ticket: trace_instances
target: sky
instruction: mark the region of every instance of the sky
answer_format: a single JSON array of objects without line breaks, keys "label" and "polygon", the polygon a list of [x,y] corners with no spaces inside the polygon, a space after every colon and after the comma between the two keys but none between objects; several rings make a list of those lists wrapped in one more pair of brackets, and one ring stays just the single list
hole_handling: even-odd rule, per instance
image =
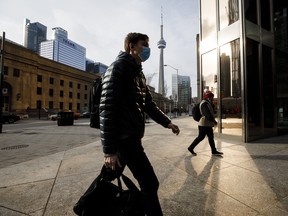
[{"label": "sky", "polygon": [[64,29],[68,32],[68,39],[86,48],[86,58],[109,65],[113,62],[120,51],[125,49],[123,47],[125,36],[130,32],[140,32],[148,35],[151,52],[150,58],[143,65],[143,71],[146,77],[155,74],[150,84],[158,91],[159,68],[160,52],[156,44],[160,40],[161,8],[163,16],[163,32],[166,43],[166,47],[164,50],[164,63],[173,67],[165,67],[164,68],[164,79],[167,86],[168,94],[167,96],[171,95],[172,87],[172,74],[176,74],[176,70],[172,68],[178,69],[179,75],[190,76],[193,96],[197,96],[196,63],[196,36],[199,32],[199,13],[198,0],[84,0],[80,1],[62,0],[48,0],[44,1],[34,0],[0,0],[0,32],[1,36],[5,31],[5,38],[17,43],[23,44],[23,24],[25,18],[29,19],[31,23],[38,22],[47,26],[47,39],[52,39],[52,28],[56,27],[60,27]]}]

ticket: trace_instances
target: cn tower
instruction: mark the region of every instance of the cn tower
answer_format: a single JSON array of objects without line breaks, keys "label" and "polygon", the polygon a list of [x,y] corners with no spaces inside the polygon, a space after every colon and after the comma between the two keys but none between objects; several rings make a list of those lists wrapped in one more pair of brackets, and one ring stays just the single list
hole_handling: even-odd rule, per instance
[{"label": "cn tower", "polygon": [[163,19],[162,8],[161,10],[161,26],[160,24],[161,30],[161,37],[158,43],[157,42],[158,47],[160,50],[160,54],[159,71],[159,76],[158,93],[164,95],[165,95],[164,82],[164,54],[163,56],[164,49],[166,46],[166,42],[163,37]]}]

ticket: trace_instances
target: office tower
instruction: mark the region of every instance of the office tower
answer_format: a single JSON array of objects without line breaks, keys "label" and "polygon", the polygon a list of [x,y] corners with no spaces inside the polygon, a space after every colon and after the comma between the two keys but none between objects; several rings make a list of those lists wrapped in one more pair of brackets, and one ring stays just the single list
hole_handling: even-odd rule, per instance
[{"label": "office tower", "polygon": [[31,23],[29,19],[25,19],[24,22],[24,31],[23,35],[24,35],[23,41],[23,45],[27,48],[35,52],[39,53],[40,49],[40,43],[44,41],[46,41],[47,35],[47,27],[38,22],[32,23]]},{"label": "office tower", "polygon": [[108,66],[100,62],[94,62],[94,61],[90,59],[86,59],[86,71],[89,72],[102,74],[105,73],[108,67]]},{"label": "office tower", "polygon": [[[178,103],[178,108],[181,108],[185,110],[188,110],[188,106],[190,105],[191,101],[191,85],[190,76],[186,76],[178,75],[178,79],[177,76],[177,74],[173,74],[172,77],[172,97],[174,97],[174,101],[176,99]],[[178,97],[178,98],[175,97],[179,96]]]},{"label": "office tower", "polygon": [[78,44],[68,39],[68,32],[60,27],[56,27],[52,29],[53,31],[52,40],[49,40],[41,43],[40,50],[40,55],[44,57],[58,62],[64,64],[71,66],[84,71],[86,70],[86,48],[85,48]]},{"label": "office tower", "polygon": [[221,137],[223,135],[230,135],[236,139],[240,139],[247,142],[288,132],[288,87],[287,83],[288,59],[288,24],[287,18],[288,4],[288,0],[266,1],[243,0],[209,1],[199,1],[200,5],[200,31],[198,48],[199,52],[199,75],[200,97],[203,96],[203,92],[207,89],[213,92],[215,96],[214,100],[218,125],[217,131]]}]

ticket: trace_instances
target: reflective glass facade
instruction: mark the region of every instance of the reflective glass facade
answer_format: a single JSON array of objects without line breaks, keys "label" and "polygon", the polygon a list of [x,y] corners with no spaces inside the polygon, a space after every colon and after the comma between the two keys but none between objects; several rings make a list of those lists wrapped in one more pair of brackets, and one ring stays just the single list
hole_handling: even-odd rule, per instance
[{"label": "reflective glass facade", "polygon": [[223,134],[228,134],[236,136],[241,136],[242,132],[242,110],[241,79],[241,73],[240,50],[240,39],[235,40],[221,46],[220,49],[220,67],[219,80],[219,84],[220,90],[219,94],[220,96],[219,107],[221,107],[219,111],[221,122],[221,129],[219,132]]},{"label": "reflective glass facade", "polygon": [[239,20],[239,5],[238,0],[219,0],[219,28],[220,30],[234,23]]},{"label": "reflective glass facade", "polygon": [[277,108],[278,128],[282,131],[287,132],[288,124],[288,65],[287,63],[288,59],[288,1],[276,1],[274,5],[274,19],[275,41],[275,60],[276,64],[275,64],[277,76]]},{"label": "reflective glass facade", "polygon": [[200,15],[199,72],[199,89],[201,89],[199,96],[201,99],[206,88],[214,93],[217,116],[219,124],[218,131],[219,136],[229,135],[247,142],[265,137],[278,135],[282,131],[288,128],[288,87],[287,83],[288,73],[288,55],[287,10],[288,1],[284,0],[275,1],[269,0],[200,0]]},{"label": "reflective glass facade", "polygon": [[40,43],[47,40],[47,27],[38,22],[32,23],[31,23],[29,19],[25,19],[24,22],[24,46],[29,49],[37,53],[41,52],[40,51]]},{"label": "reflective glass facade", "polygon": [[189,104],[191,104],[191,87],[190,89],[191,84],[190,80],[190,76],[184,76],[178,75],[178,108],[182,110],[182,111],[186,111],[186,113],[189,108]]},{"label": "reflective glass facade", "polygon": [[216,1],[206,0],[202,0],[201,3],[201,36],[202,40],[203,40],[210,37],[208,36],[215,35],[217,30],[216,20],[216,9],[215,11],[216,5]]}]

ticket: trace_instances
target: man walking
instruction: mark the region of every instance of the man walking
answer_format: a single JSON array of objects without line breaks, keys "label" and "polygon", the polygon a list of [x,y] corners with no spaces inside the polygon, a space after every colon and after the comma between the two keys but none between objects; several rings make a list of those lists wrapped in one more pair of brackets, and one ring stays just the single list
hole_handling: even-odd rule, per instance
[{"label": "man walking", "polygon": [[207,135],[210,147],[211,147],[212,155],[222,155],[223,153],[216,150],[214,139],[213,126],[217,126],[217,122],[214,117],[213,101],[214,95],[211,91],[206,91],[204,97],[199,106],[202,117],[199,121],[198,126],[199,134],[188,148],[191,154],[196,156],[197,155],[194,151],[194,149],[205,137]]},{"label": "man walking", "polygon": [[139,33],[130,33],[126,36],[124,44],[125,52],[120,52],[117,58],[108,68],[103,79],[102,86],[102,92],[100,104],[100,123],[101,139],[104,155],[104,162],[106,167],[114,169],[124,168],[125,164],[129,168],[138,182],[145,200],[146,216],[161,216],[163,215],[157,194],[159,183],[152,166],[144,151],[141,140],[144,135],[145,125],[145,112],[152,119],[166,128],[172,129],[172,132],[178,135],[180,131],[177,125],[172,124],[171,120],[161,111],[153,101],[143,73],[141,64],[150,57],[149,38],[147,35]]}]

